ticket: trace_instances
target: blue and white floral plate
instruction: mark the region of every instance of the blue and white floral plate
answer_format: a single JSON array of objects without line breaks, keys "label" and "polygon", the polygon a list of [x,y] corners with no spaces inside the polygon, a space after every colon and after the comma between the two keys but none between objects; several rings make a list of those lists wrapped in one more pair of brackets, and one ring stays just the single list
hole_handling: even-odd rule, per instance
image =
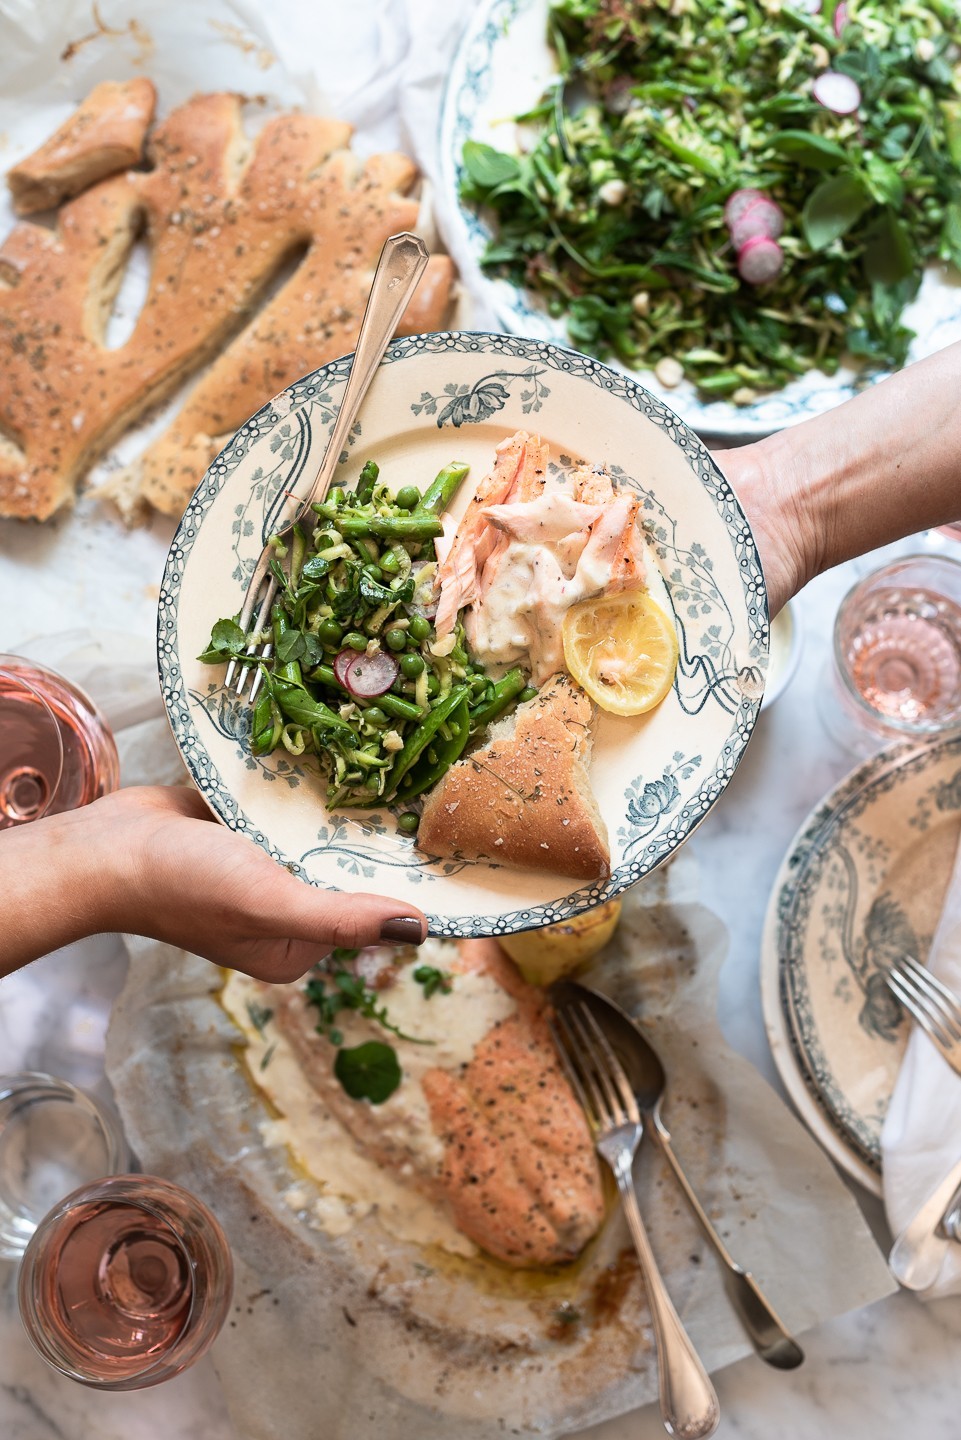
[{"label": "blue and white floral plate", "polygon": [[[500,327],[512,333],[566,343],[564,320],[551,318],[536,297],[505,280],[485,276],[479,263],[492,233],[483,216],[459,198],[464,141],[474,139],[513,153],[519,148],[514,117],[535,105],[557,72],[546,36],[547,0],[481,0],[472,7],[471,17],[452,64],[443,106],[439,143],[445,238],[469,291],[485,300]],[[814,371],[744,407],[723,400],[703,401],[689,381],[667,391],[650,371],[630,373],[672,408],[699,433],[737,441],[760,437],[830,409],[855,394],[855,372],[842,369],[833,377]],[[961,275],[949,265],[930,265],[917,298],[905,312],[905,321],[916,333],[909,359],[920,359],[961,338]]]},{"label": "blue and white floral plate", "polygon": [[880,1193],[880,1132],[906,1041],[907,1021],[883,979],[886,967],[906,952],[924,962],[938,920],[961,833],[961,732],[934,741],[900,746],[878,753],[847,776],[813,811],[792,842],[772,892],[762,948],[761,985],[765,1021],[777,1070],[802,1117],[837,1164],[870,1190]]},{"label": "blue and white floral plate", "polygon": [[374,458],[388,483],[425,485],[451,459],[469,461],[471,471],[460,504],[491,465],[495,444],[520,427],[539,431],[561,473],[577,458],[603,463],[643,497],[643,518],[657,550],[676,615],[681,657],[673,691],[651,715],[632,720],[602,714],[597,723],[591,779],[611,840],[612,872],[608,881],[579,887],[561,877],[422,853],[385,811],[326,813],[323,783],[307,761],[249,755],[249,709],[223,690],[223,671],[197,662],[215,620],[239,612],[248,576],[293,487],[304,490],[316,469],[348,374],[349,357],[336,361],[292,385],[241,428],[210,468],[191,501],[171,545],[159,604],[158,647],[163,692],[172,728],[189,772],[218,816],[312,884],[409,898],[427,911],[434,934],[477,935],[507,933],[567,919],[627,888],[668,857],[700,822],[724,790],[746,746],[760,707],[768,656],[768,611],[762,575],[752,534],[731,489],[699,441],[671,412],[628,378],[570,350],[501,335],[445,333],[396,340],[387,351],[337,473],[338,483],[352,484],[364,459]]}]

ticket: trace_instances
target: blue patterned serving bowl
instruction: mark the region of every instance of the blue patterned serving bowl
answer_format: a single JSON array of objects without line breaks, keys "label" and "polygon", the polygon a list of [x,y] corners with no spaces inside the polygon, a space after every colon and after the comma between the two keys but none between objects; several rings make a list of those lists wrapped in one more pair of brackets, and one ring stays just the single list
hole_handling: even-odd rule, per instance
[{"label": "blue patterned serving bowl", "polygon": [[169,552],[159,605],[158,652],[165,704],[185,765],[215,814],[307,881],[330,888],[378,892],[412,900],[426,910],[434,935],[500,935],[565,920],[625,890],[672,854],[714,805],[733,774],[758,716],[768,658],[768,608],[760,564],[751,531],[733,492],[696,436],[669,410],[634,381],[589,358],[548,343],[499,335],[451,332],[397,339],[388,349],[334,480],[351,485],[364,459],[373,458],[388,484],[426,486],[442,466],[455,458],[471,463],[461,506],[490,465],[497,441],[521,427],[543,434],[560,478],[576,459],[602,463],[643,497],[643,520],[656,549],[675,613],[681,657],[673,691],[654,712],[636,719],[599,715],[590,778],[610,835],[612,859],[609,879],[585,886],[559,876],[421,852],[386,811],[327,813],[322,779],[308,761],[249,754],[249,707],[223,689],[223,671],[198,662],[216,620],[239,611],[249,575],[291,489],[304,489],[315,472],[345,385],[351,357],[337,360],[292,385],[245,423],[212,464],[186,510]]}]

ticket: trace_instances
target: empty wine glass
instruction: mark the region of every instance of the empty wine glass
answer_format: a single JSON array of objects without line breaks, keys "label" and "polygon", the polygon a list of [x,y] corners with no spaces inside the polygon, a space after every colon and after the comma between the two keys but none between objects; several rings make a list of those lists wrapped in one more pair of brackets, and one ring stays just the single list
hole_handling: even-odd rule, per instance
[{"label": "empty wine glass", "polygon": [[169,1181],[150,1175],[120,1175],[73,1191],[41,1223],[26,1249],[18,1279],[19,1310],[28,1336],[43,1358],[62,1374],[95,1389],[123,1391],[154,1386],[182,1372],[206,1352],[225,1321],[232,1295],[233,1267],[229,1246],[217,1219],[198,1198]]},{"label": "empty wine glass", "polygon": [[81,1184],[130,1169],[130,1155],[116,1112],[70,1082],[41,1072],[31,1071],[0,1078],[0,1259],[18,1259],[41,1221],[55,1203]]}]

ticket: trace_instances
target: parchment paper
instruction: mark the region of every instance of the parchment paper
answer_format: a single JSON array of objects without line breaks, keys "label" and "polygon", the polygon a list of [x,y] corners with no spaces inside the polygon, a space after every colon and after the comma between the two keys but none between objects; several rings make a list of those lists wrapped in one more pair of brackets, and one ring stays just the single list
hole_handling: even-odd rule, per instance
[{"label": "parchment paper", "polygon": [[[586,1304],[582,1349],[546,1337],[543,1307],[496,1304],[461,1277],[422,1278],[413,1248],[400,1246],[370,1218],[345,1242],[329,1240],[282,1198],[301,1177],[280,1150],[265,1148],[257,1126],[267,1115],[235,1049],[238,1034],[215,1001],[220,973],[207,963],[153,942],[129,938],[130,975],[111,1022],[107,1065],[129,1137],[145,1168],[181,1181],[208,1201],[225,1224],[238,1268],[237,1305],[212,1354],[241,1440],[317,1440],[320,1414],[324,1440],[486,1439],[502,1433],[501,1423],[521,1433],[567,1433],[638,1406],[657,1395],[650,1332],[638,1277],[625,1273],[626,1230],[615,1213],[583,1294],[602,1272],[620,1277],[617,1305],[607,1318]],[[629,894],[619,934],[584,977],[639,1016],[663,1059],[670,1079],[665,1112],[682,1163],[735,1257],[754,1273],[788,1326],[796,1332],[891,1293],[892,1279],[854,1201],[823,1153],[750,1065],[726,1046],[715,1021],[717,976],[727,948],[726,928],[697,898],[697,865],[690,849]],[[709,1369],[729,1364],[751,1349],[724,1298],[718,1269],[656,1151],[642,1147],[635,1175],[654,1247],[679,1311]],[[140,726],[136,750],[127,757],[127,780],[149,779],[152,764],[167,766],[171,742],[158,723]],[[625,1418],[611,1440],[633,1433]]]}]

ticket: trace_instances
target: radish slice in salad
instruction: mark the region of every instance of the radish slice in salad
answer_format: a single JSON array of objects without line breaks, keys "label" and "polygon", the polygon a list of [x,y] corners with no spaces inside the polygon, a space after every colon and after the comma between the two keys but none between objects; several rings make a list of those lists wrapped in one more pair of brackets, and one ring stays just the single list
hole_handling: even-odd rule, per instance
[{"label": "radish slice in salad", "polygon": [[397,678],[399,671],[398,661],[389,653],[381,649],[371,654],[355,651],[348,648],[340,651],[334,659],[333,668],[338,681],[356,698],[372,698],[386,693]]},{"label": "radish slice in salad", "polygon": [[762,285],[775,279],[782,269],[784,261],[784,252],[776,241],[766,236],[756,235],[745,243],[738,256],[738,270],[742,278],[748,283],[754,285]]},{"label": "radish slice in salad", "polygon": [[752,188],[742,188],[733,192],[726,202],[724,210],[724,219],[729,228],[733,226],[747,210],[757,202],[767,198],[762,191]]},{"label": "radish slice in salad", "polygon": [[848,7],[844,0],[840,1],[835,10],[833,24],[834,32],[836,37],[840,38],[842,32],[848,21]]},{"label": "radish slice in salad", "polygon": [[732,243],[739,252],[750,239],[760,237],[777,240],[783,232],[784,224],[783,214],[779,206],[772,200],[762,197],[747,207],[730,227]]},{"label": "radish slice in salad", "polygon": [[862,99],[860,88],[852,78],[842,73],[833,71],[823,71],[815,80],[812,87],[814,98],[822,105],[834,113],[842,115],[851,114],[859,108]]}]

